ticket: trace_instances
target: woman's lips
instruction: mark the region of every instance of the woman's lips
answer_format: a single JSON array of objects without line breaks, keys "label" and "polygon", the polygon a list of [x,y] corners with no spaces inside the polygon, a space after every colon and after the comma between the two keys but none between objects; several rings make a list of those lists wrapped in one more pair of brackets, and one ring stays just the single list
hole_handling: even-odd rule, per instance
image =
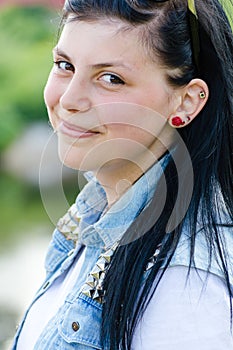
[{"label": "woman's lips", "polygon": [[86,129],[84,129],[78,126],[74,125],[62,120],[59,124],[58,128],[58,132],[62,132],[61,133],[73,138],[80,139],[91,137],[96,135],[100,133],[99,132],[93,131]]}]

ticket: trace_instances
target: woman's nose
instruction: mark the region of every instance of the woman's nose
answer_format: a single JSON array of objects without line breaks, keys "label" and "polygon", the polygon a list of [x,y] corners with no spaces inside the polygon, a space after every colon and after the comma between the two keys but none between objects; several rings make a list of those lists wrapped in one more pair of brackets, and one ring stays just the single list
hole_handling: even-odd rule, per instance
[{"label": "woman's nose", "polygon": [[91,107],[90,92],[88,88],[87,83],[85,82],[80,81],[79,77],[76,76],[70,81],[60,99],[60,101],[61,107],[69,111],[76,111],[83,112],[88,111]]}]

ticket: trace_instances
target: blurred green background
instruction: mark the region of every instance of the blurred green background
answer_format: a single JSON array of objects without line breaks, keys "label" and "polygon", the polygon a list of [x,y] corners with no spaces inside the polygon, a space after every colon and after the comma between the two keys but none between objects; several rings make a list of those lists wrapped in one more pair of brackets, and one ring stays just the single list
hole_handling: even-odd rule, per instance
[{"label": "blurred green background", "polygon": [[[51,49],[55,43],[57,18],[56,12],[42,7],[5,7],[0,10],[0,41],[1,45],[0,66],[0,154],[2,155],[7,148],[19,137],[30,124],[39,121],[47,123],[46,110],[43,101],[43,90],[51,65],[52,60],[51,55]],[[41,204],[38,187],[29,184],[18,176],[7,172],[1,166],[0,187],[1,198],[0,205],[1,228],[0,231],[0,249],[17,237],[18,231],[28,231],[29,225],[42,220],[47,220],[46,215]]]},{"label": "blurred green background", "polygon": [[[73,202],[77,194],[74,187],[76,179],[74,172],[62,168],[57,159],[56,144],[56,137],[51,137],[51,128],[48,123],[46,110],[43,99],[43,90],[50,70],[52,66],[52,49],[56,43],[57,39],[61,7],[29,6],[2,6],[0,0],[0,44],[1,48],[0,59],[0,199],[0,276],[1,280],[0,295],[0,350],[9,349],[11,340],[15,330],[15,326],[22,314],[23,310],[42,281],[43,261],[44,255],[56,221],[64,212],[66,206]],[[44,159],[42,163],[44,148],[49,139],[49,145],[46,149],[46,154],[50,156]],[[39,170],[43,167],[43,179],[39,181]],[[41,186],[47,198],[41,198]],[[59,192],[64,192],[63,198]]]},{"label": "blurred green background", "polygon": [[[28,139],[28,149],[22,149],[26,154],[19,154],[21,149],[17,142],[20,138],[24,138],[25,130],[33,129],[32,126],[38,126],[43,124],[45,128],[50,129],[47,119],[47,114],[43,99],[43,90],[50,70],[52,66],[52,56],[51,51],[56,43],[60,17],[59,10],[36,6],[8,7],[0,8],[0,41],[1,45],[0,66],[0,159],[1,163],[0,178],[0,192],[1,196],[0,209],[1,226],[0,231],[0,250],[13,241],[18,238],[18,231],[28,232],[29,227],[43,221],[49,221],[46,213],[41,202],[38,178],[28,180],[27,176],[22,174],[19,163],[28,168],[25,172],[30,172],[30,162],[24,164],[25,158],[30,158],[31,154],[27,153],[38,143],[37,134],[30,144]],[[68,198],[71,202],[74,196],[68,183],[63,183]],[[11,146],[15,143],[16,152],[15,159],[13,159]],[[40,158],[38,161],[38,171]]]}]

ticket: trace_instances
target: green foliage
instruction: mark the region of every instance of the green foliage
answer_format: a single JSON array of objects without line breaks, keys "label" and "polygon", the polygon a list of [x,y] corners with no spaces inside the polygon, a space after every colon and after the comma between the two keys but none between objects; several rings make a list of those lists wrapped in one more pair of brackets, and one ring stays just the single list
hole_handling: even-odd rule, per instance
[{"label": "green foliage", "polygon": [[1,174],[0,179],[0,191],[1,195],[0,208],[1,218],[0,241],[0,252],[12,241],[16,242],[23,235],[27,233],[33,234],[35,227],[43,225],[49,229],[44,231],[51,234],[52,230],[49,219],[47,216],[40,198],[39,188],[31,188],[21,181],[14,178],[6,174]]},{"label": "green foliage", "polygon": [[[44,234],[50,236],[54,228],[54,222],[52,223],[41,199],[39,186],[30,186],[25,182],[6,173],[0,173],[0,191],[1,195],[0,206],[0,215],[1,219],[0,224],[0,254],[3,249],[14,241],[16,243],[23,236],[37,234],[36,229],[38,227],[44,227]],[[64,203],[57,200],[57,187],[55,183],[54,187],[48,188],[47,193],[51,206],[57,213],[57,219],[64,214]],[[64,194],[68,203],[71,205],[74,201],[77,194],[74,190],[77,186],[74,180],[68,182],[64,182],[63,185]]]},{"label": "green foliage", "polygon": [[59,21],[59,15],[42,7],[11,7],[3,10],[0,14],[0,41],[1,45],[0,68],[0,150],[4,148],[9,142],[13,140],[18,133],[26,123],[40,119],[46,120],[47,116],[46,110],[43,99],[43,89],[47,79],[52,62],[51,50],[55,43],[57,29]]},{"label": "green foliage", "polygon": [[223,7],[223,8],[226,13],[228,19],[230,23],[230,24],[233,31],[233,4],[228,0],[221,0],[220,2]]}]

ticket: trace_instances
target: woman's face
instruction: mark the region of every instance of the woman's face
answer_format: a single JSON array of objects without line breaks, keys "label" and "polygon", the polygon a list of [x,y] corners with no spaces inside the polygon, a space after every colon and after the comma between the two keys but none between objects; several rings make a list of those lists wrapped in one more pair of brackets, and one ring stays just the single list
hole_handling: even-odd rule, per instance
[{"label": "woman's face", "polygon": [[98,171],[102,169],[115,170],[124,169],[127,164],[129,170],[131,165],[136,164],[142,168],[147,159],[147,167],[153,163],[154,148],[158,140],[168,127],[167,119],[172,110],[172,89],[166,81],[165,72],[159,65],[149,59],[145,49],[139,42],[138,29],[126,30],[121,30],[123,25],[120,21],[96,22],[73,21],[66,24],[59,41],[53,52],[55,62],[49,77],[45,90],[45,99],[51,124],[58,135],[60,157],[66,165],[77,169]]}]

